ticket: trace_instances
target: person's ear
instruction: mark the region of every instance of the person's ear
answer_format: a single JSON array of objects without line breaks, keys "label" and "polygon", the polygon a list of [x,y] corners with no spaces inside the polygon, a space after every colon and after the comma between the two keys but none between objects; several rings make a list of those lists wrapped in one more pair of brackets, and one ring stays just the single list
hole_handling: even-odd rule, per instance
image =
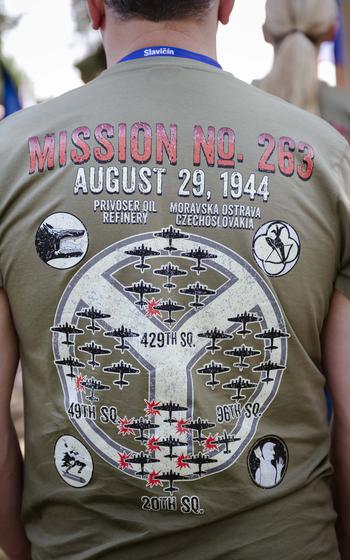
[{"label": "person's ear", "polygon": [[325,34],[322,38],[322,41],[333,41],[337,32],[338,29],[337,24],[334,23]]},{"label": "person's ear", "polygon": [[230,19],[230,16],[234,6],[235,2],[235,0],[220,0],[219,7],[219,11],[218,18],[220,22],[224,25],[228,24]]},{"label": "person's ear", "polygon": [[262,29],[263,31],[264,38],[267,43],[273,44],[272,38],[267,30],[266,25],[264,24]]},{"label": "person's ear", "polygon": [[87,0],[87,5],[90,19],[91,23],[93,29],[98,30],[102,28],[104,23],[105,17],[105,5],[104,0]]}]

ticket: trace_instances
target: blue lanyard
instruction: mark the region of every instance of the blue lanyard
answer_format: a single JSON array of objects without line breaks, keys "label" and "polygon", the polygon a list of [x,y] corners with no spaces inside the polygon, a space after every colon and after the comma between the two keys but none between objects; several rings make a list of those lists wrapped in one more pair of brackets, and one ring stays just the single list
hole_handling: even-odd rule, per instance
[{"label": "blue lanyard", "polygon": [[124,62],[130,61],[138,59],[156,57],[177,57],[190,59],[199,61],[213,66],[222,69],[219,63],[215,60],[205,55],[187,50],[174,47],[164,46],[155,46],[153,47],[149,47],[135,51],[126,56],[119,61],[118,60],[118,64]]}]

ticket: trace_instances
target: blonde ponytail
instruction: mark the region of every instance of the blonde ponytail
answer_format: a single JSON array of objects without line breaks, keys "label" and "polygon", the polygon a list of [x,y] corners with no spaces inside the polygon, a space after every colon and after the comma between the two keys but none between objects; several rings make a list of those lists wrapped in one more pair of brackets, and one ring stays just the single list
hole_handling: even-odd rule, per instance
[{"label": "blonde ponytail", "polygon": [[267,0],[265,31],[275,48],[275,56],[272,70],[260,83],[261,89],[278,96],[304,109],[319,114],[318,93],[319,86],[318,79],[318,61],[319,43],[323,35],[325,35],[336,21],[336,5],[335,0]]}]

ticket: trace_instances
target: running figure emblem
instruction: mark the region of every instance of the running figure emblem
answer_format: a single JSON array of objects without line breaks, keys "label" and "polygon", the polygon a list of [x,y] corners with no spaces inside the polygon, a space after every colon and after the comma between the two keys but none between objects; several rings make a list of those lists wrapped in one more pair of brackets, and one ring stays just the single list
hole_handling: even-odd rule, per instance
[{"label": "running figure emblem", "polygon": [[270,276],[282,276],[288,273],[297,263],[300,253],[300,240],[298,235],[294,228],[285,222],[279,221],[265,223],[257,232],[253,241],[253,254],[256,261],[259,266],[264,272]]}]

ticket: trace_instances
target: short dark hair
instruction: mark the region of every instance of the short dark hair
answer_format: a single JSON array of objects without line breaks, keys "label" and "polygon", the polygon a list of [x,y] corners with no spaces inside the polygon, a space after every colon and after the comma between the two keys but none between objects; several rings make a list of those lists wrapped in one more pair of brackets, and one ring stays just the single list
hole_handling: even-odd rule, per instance
[{"label": "short dark hair", "polygon": [[135,18],[144,19],[155,22],[165,21],[179,19],[185,19],[193,17],[200,18],[207,12],[211,5],[213,0],[104,0],[107,5],[115,10],[116,14],[123,19],[128,19]]}]

